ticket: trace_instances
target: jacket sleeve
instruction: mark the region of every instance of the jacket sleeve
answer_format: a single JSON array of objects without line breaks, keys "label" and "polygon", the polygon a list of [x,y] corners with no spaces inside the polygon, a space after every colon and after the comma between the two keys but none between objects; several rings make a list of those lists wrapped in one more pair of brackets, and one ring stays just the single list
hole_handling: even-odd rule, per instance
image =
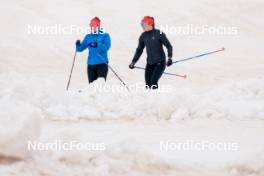
[{"label": "jacket sleeve", "polygon": [[82,41],[80,45],[76,46],[76,50],[77,52],[81,52],[87,48],[88,48],[88,41],[86,40],[88,40],[87,36],[86,36],[83,41]]},{"label": "jacket sleeve", "polygon": [[109,35],[110,34],[106,34],[104,38],[101,42],[99,42],[97,47],[99,51],[101,51],[105,52],[109,50],[111,46],[111,39]]},{"label": "jacket sleeve", "polygon": [[136,63],[139,59],[142,54],[145,47],[145,44],[143,40],[143,35],[141,35],[139,39],[138,46],[137,48],[134,56],[132,62]]},{"label": "jacket sleeve", "polygon": [[167,38],[165,34],[165,33],[162,32],[160,38],[161,36],[161,40],[163,44],[167,49],[169,59],[170,58],[172,58],[173,52],[173,48],[171,44]]}]

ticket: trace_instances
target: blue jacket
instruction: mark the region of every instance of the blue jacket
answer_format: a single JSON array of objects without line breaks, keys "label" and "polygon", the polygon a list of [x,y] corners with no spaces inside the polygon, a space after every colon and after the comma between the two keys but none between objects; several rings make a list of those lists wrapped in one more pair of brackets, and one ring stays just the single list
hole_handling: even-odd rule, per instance
[{"label": "blue jacket", "polygon": [[[91,34],[87,34],[84,39],[79,46],[76,46],[76,50],[77,52],[81,52],[87,48],[88,48],[89,52],[87,62],[88,65],[93,65],[105,63],[108,63],[108,55],[107,53],[111,46],[111,41],[110,37],[108,33],[101,33],[97,34],[89,33]],[[87,44],[91,43],[92,42],[97,42],[97,47],[95,48],[92,47]]]}]

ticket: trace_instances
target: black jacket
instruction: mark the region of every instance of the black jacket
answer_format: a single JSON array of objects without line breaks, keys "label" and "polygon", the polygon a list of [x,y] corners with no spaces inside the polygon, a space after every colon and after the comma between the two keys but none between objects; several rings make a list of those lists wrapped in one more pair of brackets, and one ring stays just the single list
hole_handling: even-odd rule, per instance
[{"label": "black jacket", "polygon": [[172,47],[170,43],[165,34],[156,29],[152,29],[154,30],[143,32],[141,35],[139,39],[139,43],[135,54],[133,59],[132,62],[136,63],[140,57],[146,45],[147,55],[147,64],[153,65],[153,64],[161,62],[166,60],[166,57],[163,48],[163,46],[164,44],[167,49],[168,53],[168,57],[171,58],[172,56]]}]

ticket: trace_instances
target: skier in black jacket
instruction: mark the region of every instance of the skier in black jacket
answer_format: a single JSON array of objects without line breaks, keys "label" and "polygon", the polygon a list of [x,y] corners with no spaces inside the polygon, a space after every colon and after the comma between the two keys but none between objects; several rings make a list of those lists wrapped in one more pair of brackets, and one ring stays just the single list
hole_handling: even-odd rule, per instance
[{"label": "skier in black jacket", "polygon": [[[146,45],[147,57],[147,61],[145,73],[145,77],[146,87],[151,89],[155,89],[158,88],[158,82],[163,73],[165,69],[166,65],[168,66],[172,65],[172,50],[173,50],[171,45],[165,34],[155,28],[154,18],[149,16],[145,16],[141,21],[141,25],[144,31],[141,35],[139,39],[139,43],[135,54],[131,64],[129,66],[130,70],[134,68],[136,63],[142,54],[145,47]],[[163,45],[167,48],[168,54],[168,60],[166,64],[166,58],[165,53],[163,49]]]}]

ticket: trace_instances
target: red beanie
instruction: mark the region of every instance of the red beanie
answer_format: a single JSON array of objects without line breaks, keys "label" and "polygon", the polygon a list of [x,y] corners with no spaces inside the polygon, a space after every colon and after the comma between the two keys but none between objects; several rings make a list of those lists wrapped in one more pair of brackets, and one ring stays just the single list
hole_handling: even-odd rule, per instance
[{"label": "red beanie", "polygon": [[153,26],[154,24],[154,18],[149,16],[145,16],[141,21],[141,23],[147,23],[145,24]]},{"label": "red beanie", "polygon": [[97,17],[93,17],[95,18],[92,18],[90,22],[90,26],[97,27],[99,27],[101,22],[101,20]]}]

